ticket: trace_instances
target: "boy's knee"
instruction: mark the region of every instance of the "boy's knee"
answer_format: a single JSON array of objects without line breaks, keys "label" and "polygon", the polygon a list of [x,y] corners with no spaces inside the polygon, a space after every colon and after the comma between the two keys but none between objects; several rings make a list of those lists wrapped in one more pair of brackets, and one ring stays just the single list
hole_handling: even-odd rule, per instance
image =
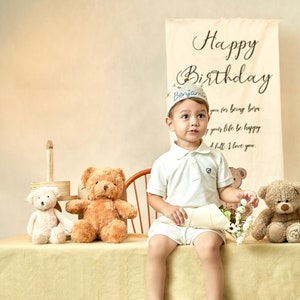
[{"label": "boy's knee", "polygon": [[201,260],[206,260],[218,256],[220,251],[220,245],[221,243],[216,239],[208,239],[199,241],[195,243],[194,243],[196,250]]},{"label": "boy's knee", "polygon": [[173,250],[176,246],[177,244],[171,240],[166,237],[157,235],[158,236],[154,236],[149,240],[148,245],[148,250],[147,250],[149,259],[150,258],[159,258],[163,259],[168,257],[168,256]]}]

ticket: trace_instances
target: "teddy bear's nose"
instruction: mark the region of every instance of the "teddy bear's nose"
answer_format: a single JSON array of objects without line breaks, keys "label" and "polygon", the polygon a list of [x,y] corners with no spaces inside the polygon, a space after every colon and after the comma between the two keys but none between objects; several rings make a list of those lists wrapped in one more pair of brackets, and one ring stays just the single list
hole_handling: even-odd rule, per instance
[{"label": "teddy bear's nose", "polygon": [[44,202],[42,200],[41,205],[44,206]]},{"label": "teddy bear's nose", "polygon": [[287,211],[289,208],[290,207],[286,204],[283,204],[281,207],[281,208],[283,211]]},{"label": "teddy bear's nose", "polygon": [[104,189],[105,192],[108,188],[108,186],[106,185],[103,187]]}]

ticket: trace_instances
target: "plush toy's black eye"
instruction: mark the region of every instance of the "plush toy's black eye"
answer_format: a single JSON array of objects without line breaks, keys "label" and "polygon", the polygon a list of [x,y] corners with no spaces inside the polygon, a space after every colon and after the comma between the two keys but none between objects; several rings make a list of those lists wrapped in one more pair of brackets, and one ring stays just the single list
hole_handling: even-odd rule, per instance
[{"label": "plush toy's black eye", "polygon": [[96,185],[97,184],[100,182],[96,181]]},{"label": "plush toy's black eye", "polygon": [[50,198],[49,194],[48,196],[47,194],[47,198]]}]

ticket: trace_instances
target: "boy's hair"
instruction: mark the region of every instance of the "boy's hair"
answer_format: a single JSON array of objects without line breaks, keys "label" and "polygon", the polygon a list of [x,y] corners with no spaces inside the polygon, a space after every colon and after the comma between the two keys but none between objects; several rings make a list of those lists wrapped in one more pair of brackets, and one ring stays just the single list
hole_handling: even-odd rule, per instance
[{"label": "boy's hair", "polygon": [[166,99],[167,103],[167,115],[170,116],[172,108],[178,103],[186,99],[190,99],[198,102],[205,105],[207,109],[208,113],[209,111],[209,105],[207,99],[207,97],[202,87],[196,85],[187,80],[182,86],[173,86]]}]

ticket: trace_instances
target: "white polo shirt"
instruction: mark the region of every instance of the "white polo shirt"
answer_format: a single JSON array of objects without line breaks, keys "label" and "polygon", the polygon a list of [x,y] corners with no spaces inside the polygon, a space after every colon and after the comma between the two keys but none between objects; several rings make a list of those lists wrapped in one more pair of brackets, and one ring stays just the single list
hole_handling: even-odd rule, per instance
[{"label": "white polo shirt", "polygon": [[218,150],[210,148],[203,141],[198,149],[191,152],[178,146],[174,142],[169,151],[165,153],[155,161],[151,171],[151,175],[148,183],[147,192],[163,197],[166,196],[166,201],[171,204],[186,207],[197,207],[208,204],[214,203],[220,207],[219,197],[217,189],[231,185],[234,182],[226,160],[222,153]]}]

